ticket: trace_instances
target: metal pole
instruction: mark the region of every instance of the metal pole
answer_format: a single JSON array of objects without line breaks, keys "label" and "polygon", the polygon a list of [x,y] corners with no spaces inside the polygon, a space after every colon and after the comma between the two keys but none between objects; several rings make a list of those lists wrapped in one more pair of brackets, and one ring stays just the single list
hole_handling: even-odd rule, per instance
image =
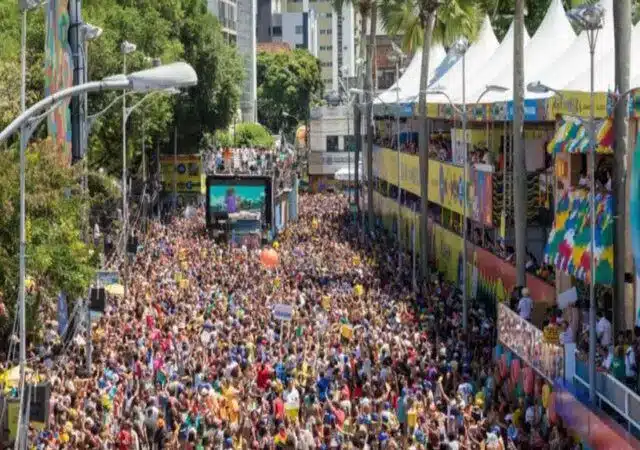
[{"label": "metal pole", "polygon": [[400,143],[400,126],[399,99],[400,101],[398,84],[399,76],[399,62],[400,58],[396,57],[395,67],[396,87],[396,103],[395,107],[396,113],[396,129],[397,137],[396,141],[397,165],[397,204],[398,202],[397,211],[398,215],[397,226],[398,227],[397,234],[399,248],[398,251],[398,275],[399,277],[402,266],[402,237],[401,228],[402,220],[401,216],[402,212],[401,199],[401,166]]},{"label": "metal pole", "polygon": [[174,214],[177,207],[177,168],[178,164],[177,155],[177,146],[178,130],[177,125],[174,129],[174,156],[173,179],[173,210]]},{"label": "metal pole", "polygon": [[467,137],[467,118],[466,95],[466,57],[463,53],[462,60],[462,122],[463,144],[463,256],[462,279],[463,311],[463,330],[468,331],[468,316],[469,302],[466,282],[467,284],[467,228],[468,178],[468,160]]},{"label": "metal pole", "polygon": [[[27,139],[25,126],[22,126],[20,137],[20,172],[19,189],[20,193],[19,242],[19,289],[20,341],[19,364],[20,403],[18,421],[18,435],[15,446],[16,449],[26,449],[26,427],[24,422],[28,422],[28,417],[24,417],[25,401],[26,339],[26,319],[25,302],[26,288],[25,284],[26,274],[26,230],[25,226],[26,210],[25,200],[26,154]],[[27,26],[27,12],[25,9],[22,13],[21,48],[21,94],[20,98],[21,112],[25,112],[26,106],[26,48]]]},{"label": "metal pole", "polygon": [[[156,140],[156,183],[162,183],[161,176],[162,178],[161,169],[160,157],[159,146],[159,142],[160,141]],[[160,221],[161,211],[160,193],[159,192],[156,198],[156,202],[157,220]]]},{"label": "metal pole", "polygon": [[[90,377],[92,376],[92,329],[90,307],[90,302],[91,300],[89,296],[86,302],[86,310],[87,330],[86,349],[85,353],[86,357],[86,366],[87,376]],[[98,278],[96,274],[96,281],[95,286],[98,290]]]},{"label": "metal pole", "polygon": [[143,211],[142,220],[143,220],[145,233],[146,233],[147,219],[147,172],[146,151],[146,147],[145,136],[146,126],[143,120],[142,127],[142,157],[143,179],[142,204],[142,213]]},{"label": "metal pole", "polygon": [[416,236],[415,217],[416,219],[415,211],[415,207],[412,207],[413,217],[412,225],[411,229],[412,255],[412,286],[415,292],[417,290],[416,269]]},{"label": "metal pole", "polygon": [[595,279],[596,272],[594,251],[595,245],[595,227],[596,223],[595,204],[595,165],[596,161],[595,156],[596,149],[595,140],[596,136],[595,132],[594,85],[594,67],[595,41],[597,30],[588,31],[590,50],[590,148],[589,154],[591,169],[590,191],[591,189],[590,202],[591,238],[589,247],[590,251],[590,292],[589,315],[589,392],[591,404],[595,406],[596,398],[596,318]]},{"label": "metal pole", "polygon": [[[123,89],[122,98],[122,182],[122,206],[123,228],[123,246],[124,268],[124,298],[127,299],[128,283],[128,233],[128,216],[127,193],[127,142],[126,125],[127,119],[126,92]],[[127,71],[126,51],[123,51],[123,72],[126,76]]]},{"label": "metal pole", "polygon": [[[351,208],[351,155],[350,146],[345,145],[348,155],[348,200],[349,208]],[[347,107],[347,135],[350,139],[350,109],[351,108]],[[349,96],[349,81],[347,76],[346,83],[346,92]]]}]

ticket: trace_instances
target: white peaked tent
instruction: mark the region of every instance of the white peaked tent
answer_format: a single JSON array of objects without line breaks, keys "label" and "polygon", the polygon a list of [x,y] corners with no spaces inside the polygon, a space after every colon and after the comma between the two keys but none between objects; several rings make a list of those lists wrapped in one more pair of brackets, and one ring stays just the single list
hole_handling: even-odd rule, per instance
[{"label": "white peaked tent", "polygon": [[[470,72],[467,68],[466,81],[466,100],[467,104],[477,101],[478,97],[483,93],[487,85],[507,66],[513,67],[514,26],[513,21],[510,28],[499,46],[480,70],[475,72]],[[453,102],[457,104],[463,103],[461,87],[452,98]],[[525,29],[524,42],[525,47],[529,42],[530,38]]]},{"label": "white peaked tent", "polygon": [[[487,15],[482,24],[477,40],[466,50],[465,59],[467,81],[480,73],[499,46],[499,44],[492,27],[489,17]],[[434,81],[429,89],[434,89],[442,90],[448,94],[451,98],[461,97],[462,88],[463,72],[462,68],[463,62],[461,57],[440,79]],[[430,102],[445,103],[448,101],[441,95],[428,96]],[[414,94],[417,98],[418,91]]]},{"label": "white peaked tent", "polygon": [[[614,48],[612,48],[596,61],[594,68],[594,92],[612,92],[616,90],[615,81],[615,55]],[[562,89],[569,91],[579,91],[590,92],[590,67],[583,72],[578,74],[579,75]],[[634,57],[632,53],[630,69],[630,81],[640,77],[640,58]],[[633,28],[631,43],[631,48],[634,49],[640,48],[640,23]],[[631,87],[639,86],[632,82]]]},{"label": "white peaked tent", "polygon": [[[413,101],[418,94],[421,71],[422,57],[422,51],[418,50],[414,55],[411,61],[398,81],[385,91],[374,99],[374,104],[396,104],[398,97],[401,103]],[[433,77],[434,72],[446,55],[445,51],[441,44],[436,44],[431,48],[429,58],[429,78]],[[395,91],[396,86],[400,88],[399,93]]]},{"label": "white peaked tent", "polygon": [[[587,32],[582,31],[569,48],[560,56],[547,64],[544,70],[532,77],[526,76],[526,83],[538,81],[556,90],[562,90],[578,75],[590,69],[590,58]],[[613,0],[601,0],[600,3],[605,9],[604,27],[598,33],[595,51],[595,61],[599,61],[608,53],[614,51]],[[525,98],[546,98],[554,96],[553,92],[538,94],[526,92]]]},{"label": "white peaked tent", "polygon": [[[550,62],[554,61],[568,49],[576,38],[574,31],[567,17],[561,0],[552,0],[544,18],[534,35],[524,49],[524,70],[525,78],[530,81]],[[487,84],[508,87],[508,92],[491,92],[484,96],[481,103],[501,102],[511,100],[513,95],[513,60],[512,56],[507,65]],[[476,99],[481,92],[471,92],[476,96],[471,98]],[[484,89],[485,85],[479,88]]]}]

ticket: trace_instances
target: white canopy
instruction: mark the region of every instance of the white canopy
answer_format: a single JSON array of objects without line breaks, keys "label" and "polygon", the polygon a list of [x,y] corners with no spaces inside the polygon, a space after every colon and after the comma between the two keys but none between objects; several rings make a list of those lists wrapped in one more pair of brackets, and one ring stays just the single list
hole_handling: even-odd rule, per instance
[{"label": "white canopy", "polygon": [[[492,27],[489,17],[486,16],[479,32],[478,38],[467,50],[465,56],[465,68],[468,80],[473,78],[482,71],[498,48],[499,44]],[[429,88],[434,89],[442,90],[448,94],[451,98],[461,97],[463,74],[463,62],[461,58],[439,79],[435,80]],[[429,101],[434,102],[443,103],[447,100],[440,95],[429,96]],[[417,89],[415,95],[417,97]]]},{"label": "white canopy", "polygon": [[[546,67],[549,62],[554,62],[558,57],[562,56],[575,40],[576,36],[568,19],[561,0],[552,0],[544,18],[534,35],[524,49],[524,69],[525,79],[529,81],[535,79],[539,72]],[[510,89],[503,93],[495,92],[488,93],[480,103],[491,103],[511,100],[513,95],[513,59],[512,57],[496,77],[486,84],[502,86]]]},{"label": "white canopy", "polygon": [[[596,61],[594,68],[594,92],[602,92],[615,91],[616,87],[615,82],[615,52],[613,46],[609,51]],[[590,68],[586,68],[588,69],[580,74],[568,84],[564,86],[564,90],[590,92]],[[630,81],[640,77],[640,58],[632,57],[630,68]],[[640,23],[633,28],[631,43],[631,48],[634,49],[640,48]],[[636,87],[638,84],[631,83],[631,87]]]},{"label": "white canopy", "polygon": [[[507,66],[513,67],[514,26],[513,21],[510,28],[499,46],[480,70],[476,72],[469,72],[467,67],[466,86],[466,103],[475,102],[481,94],[485,91],[487,84],[492,84],[491,81]],[[454,103],[459,104],[463,103],[461,87],[450,95]],[[529,42],[530,38],[525,29],[524,41],[525,48]],[[503,87],[511,87],[509,84]]]},{"label": "white canopy", "polygon": [[[418,50],[398,81],[385,91],[374,99],[374,104],[395,104],[399,98],[401,103],[413,101],[418,94],[421,71],[422,57],[422,50]],[[433,75],[437,68],[446,55],[445,51],[441,44],[436,44],[431,48],[429,58],[429,80]],[[400,88],[398,94],[396,91],[396,85]]]},{"label": "white canopy", "polygon": [[[538,81],[557,90],[564,90],[577,75],[590,70],[590,61],[588,35],[586,31],[582,31],[569,48],[559,57],[549,62],[544,70],[532,77],[526,76],[526,83]],[[600,61],[608,52],[614,52],[613,0],[601,0],[600,4],[605,8],[604,26],[598,33],[595,51],[595,61]],[[538,94],[527,92],[525,98],[546,98],[554,96],[553,92]]]}]

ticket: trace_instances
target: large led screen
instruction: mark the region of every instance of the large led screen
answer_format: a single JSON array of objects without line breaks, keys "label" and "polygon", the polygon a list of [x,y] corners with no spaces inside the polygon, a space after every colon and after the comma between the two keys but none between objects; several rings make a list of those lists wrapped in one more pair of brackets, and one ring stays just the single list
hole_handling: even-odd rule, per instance
[{"label": "large led screen", "polygon": [[207,180],[207,217],[209,224],[212,218],[243,212],[260,213],[263,223],[271,224],[271,179],[267,177],[233,177],[209,176]]}]

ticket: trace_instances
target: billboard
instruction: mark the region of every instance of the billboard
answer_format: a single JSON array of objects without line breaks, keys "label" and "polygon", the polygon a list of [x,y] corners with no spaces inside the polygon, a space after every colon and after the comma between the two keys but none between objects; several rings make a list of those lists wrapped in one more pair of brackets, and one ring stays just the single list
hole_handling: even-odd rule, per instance
[{"label": "billboard", "polygon": [[207,205],[206,209],[207,225],[211,224],[212,220],[218,217],[228,217],[228,215],[244,212],[249,213],[259,213],[263,224],[271,225],[273,204],[272,193],[272,181],[270,177],[260,176],[256,177],[244,176],[209,176],[206,180],[206,199]]},{"label": "billboard", "polygon": [[200,156],[196,154],[188,155],[166,156],[160,157],[161,174],[162,184],[164,192],[172,193],[174,189],[174,179],[176,184],[176,191],[179,193],[200,193],[203,186],[202,179],[202,164]]}]

